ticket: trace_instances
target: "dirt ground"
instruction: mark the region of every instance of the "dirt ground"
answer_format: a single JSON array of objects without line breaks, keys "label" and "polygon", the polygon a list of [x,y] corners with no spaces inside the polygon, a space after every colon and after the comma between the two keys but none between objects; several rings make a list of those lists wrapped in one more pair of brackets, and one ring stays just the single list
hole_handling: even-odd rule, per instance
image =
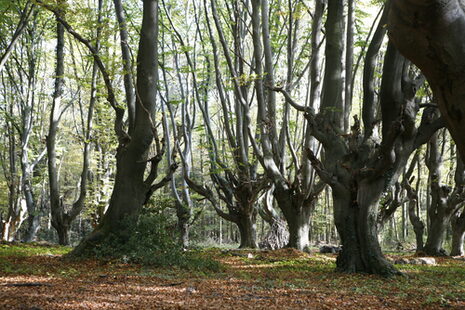
[{"label": "dirt ground", "polygon": [[443,260],[436,266],[404,266],[407,277],[387,279],[366,275],[350,275],[333,272],[335,256],[316,254],[310,255],[290,249],[277,251],[257,252],[241,252],[212,250],[206,254],[221,261],[225,267],[221,272],[210,273],[167,269],[153,269],[113,262],[104,263],[95,261],[71,262],[62,259],[61,255],[0,256],[0,309],[211,309],[374,309],[465,309],[465,266],[463,261]]}]

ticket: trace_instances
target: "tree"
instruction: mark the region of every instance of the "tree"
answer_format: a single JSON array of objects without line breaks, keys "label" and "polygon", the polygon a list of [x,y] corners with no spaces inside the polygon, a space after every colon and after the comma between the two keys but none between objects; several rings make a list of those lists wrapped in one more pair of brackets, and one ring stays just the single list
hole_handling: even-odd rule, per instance
[{"label": "tree", "polygon": [[465,107],[463,100],[465,89],[465,75],[463,71],[465,64],[465,46],[462,36],[465,26],[465,4],[459,0],[415,0],[411,1],[393,0],[390,12],[388,26],[390,39],[403,54],[423,71],[433,91],[434,99],[437,103],[448,128],[457,145],[461,158],[465,161],[465,140],[463,136],[465,125],[463,119],[465,115]]},{"label": "tree", "polygon": [[[103,242],[106,236],[111,233],[124,236],[125,231],[124,220],[138,215],[143,205],[147,203],[151,195],[158,189],[168,183],[177,165],[170,166],[168,174],[156,183],[158,172],[158,165],[162,160],[165,149],[159,137],[154,115],[157,105],[158,69],[158,0],[143,0],[143,15],[137,62],[136,101],[133,112],[135,119],[133,126],[128,129],[128,133],[124,132],[123,123],[124,112],[116,103],[111,81],[96,51],[88,46],[97,62],[104,77],[107,88],[109,102],[116,111],[115,130],[119,139],[119,144],[116,157],[117,161],[117,167],[113,191],[108,209],[97,228],[76,247],[73,254],[81,254],[95,246],[96,243]],[[150,158],[152,145],[155,149],[155,155]],[[150,163],[150,169],[147,174],[148,163]],[[127,102],[127,108],[132,108]]]},{"label": "tree", "polygon": [[[93,61],[91,81],[91,88],[90,101],[83,131],[83,163],[79,185],[79,194],[69,210],[60,194],[59,174],[57,165],[56,140],[60,120],[67,107],[61,103],[64,88],[65,60],[64,54],[65,34],[65,27],[57,18],[56,78],[55,76],[55,89],[50,116],[49,129],[47,139],[48,171],[49,173],[50,203],[52,218],[52,225],[57,231],[60,245],[69,245],[69,232],[72,221],[80,214],[84,207],[88,189],[87,187],[89,178],[91,134],[95,104],[97,99],[97,87],[98,67],[96,61]],[[98,4],[98,18],[96,36],[95,51],[98,53],[100,46],[100,38],[102,18],[102,8],[103,2],[100,0]],[[64,12],[58,10],[58,14],[64,15]],[[62,1],[59,5],[64,6],[66,2]],[[81,105],[81,111],[84,111]]]},{"label": "tree", "polygon": [[[258,174],[257,158],[249,152],[252,145],[250,127],[250,109],[247,101],[250,96],[250,83],[244,82],[240,84],[240,79],[245,75],[246,63],[243,55],[245,47],[242,39],[247,26],[244,18],[247,16],[246,11],[237,1],[233,3],[232,8],[236,21],[232,30],[232,35],[234,39],[234,52],[232,57],[219,16],[216,0],[210,2],[214,22],[222,49],[223,54],[227,61],[228,74],[232,79],[233,94],[231,99],[222,77],[220,53],[213,27],[207,18],[207,27],[213,53],[214,78],[219,97],[227,148],[232,152],[232,163],[228,165],[225,159],[221,155],[214,133],[208,105],[208,95],[203,101],[196,90],[196,99],[203,118],[207,139],[210,162],[210,176],[218,197],[218,199],[213,191],[201,184],[196,183],[185,175],[186,180],[190,187],[199,194],[207,198],[221,217],[236,224],[239,229],[240,237],[240,247],[257,248],[258,244],[256,237],[256,225],[257,209],[255,205],[260,193],[267,185],[267,180]],[[195,69],[188,54],[185,53],[193,76],[194,88],[199,90],[195,75]],[[208,16],[208,8],[207,1],[204,1],[205,16]],[[226,205],[226,212],[221,209],[219,200]],[[206,58],[206,63],[210,65],[210,59]],[[203,42],[206,37],[200,37]],[[178,39],[183,42],[179,35]]]},{"label": "tree", "polygon": [[454,175],[454,186],[453,188],[443,183],[442,173],[443,151],[440,150],[438,133],[436,133],[428,143],[428,150],[426,164],[429,170],[429,181],[431,189],[431,202],[428,208],[428,223],[427,238],[425,246],[423,250],[427,255],[445,255],[445,251],[442,249],[442,245],[447,227],[448,227],[452,216],[458,212],[464,205],[465,194],[464,190],[465,182],[465,177],[464,166],[458,157]]},{"label": "tree", "polygon": [[[422,77],[413,75],[409,64],[399,53],[392,44],[388,45],[384,61],[379,99],[381,129],[381,142],[375,135],[375,128],[378,122],[377,108],[373,89],[369,83],[364,83],[363,123],[365,127],[363,135],[360,129],[360,122],[356,117],[348,135],[344,133],[344,107],[342,97],[343,83],[342,79],[343,29],[343,1],[330,1],[328,5],[328,15],[326,25],[326,61],[322,101],[319,113],[315,114],[311,109],[306,109],[306,116],[312,127],[314,136],[321,142],[325,151],[322,162],[312,152],[308,152],[309,157],[320,178],[332,188],[335,222],[343,248],[337,259],[337,270],[348,272],[366,272],[389,276],[399,273],[384,257],[379,244],[376,221],[379,200],[384,190],[395,183],[407,163],[411,153],[428,140],[435,131],[442,126],[441,120],[436,120],[431,117],[431,111],[425,109],[420,126],[416,127],[416,118],[420,107],[414,99],[416,92],[423,81]],[[384,27],[388,12],[386,8],[377,30],[380,35],[375,35],[370,44],[375,54],[379,49],[385,32]],[[374,67],[372,62],[366,62],[364,74],[373,76]]]},{"label": "tree", "polygon": [[[28,0],[23,8],[20,12],[20,18],[18,23],[9,43],[4,47],[4,52],[0,56],[0,72],[2,71],[8,59],[12,53],[14,48],[20,37],[26,28],[28,22],[32,14],[35,10],[35,6],[32,2]],[[6,42],[1,42],[4,43]]]},{"label": "tree", "polygon": [[[33,240],[39,228],[39,222],[41,211],[38,207],[35,186],[38,184],[33,181],[33,174],[38,172],[38,166],[46,153],[41,141],[42,137],[43,111],[42,101],[40,97],[44,87],[40,80],[39,72],[45,68],[41,61],[45,58],[42,53],[43,45],[43,35],[47,31],[43,26],[43,20],[39,14],[38,10],[32,10],[29,23],[24,24],[24,34],[17,39],[18,44],[10,53],[13,61],[5,62],[3,74],[3,95],[6,105],[2,110],[5,117],[6,129],[8,136],[9,159],[3,159],[5,177],[9,184],[9,212],[4,228],[4,240],[11,240],[17,237],[16,233],[20,228],[22,221],[27,218],[25,233],[21,238],[25,241]],[[9,162],[8,169],[5,162]]]},{"label": "tree", "polygon": [[[317,183],[315,173],[305,153],[306,149],[315,148],[314,140],[308,123],[303,131],[303,141],[295,147],[290,139],[289,118],[292,101],[289,96],[294,80],[296,40],[299,19],[293,17],[295,10],[290,3],[287,8],[290,13],[287,26],[287,74],[285,87],[275,87],[273,56],[270,37],[269,7],[268,0],[253,0],[252,5],[252,32],[254,59],[255,64],[254,71],[257,77],[255,81],[255,91],[257,95],[258,125],[260,132],[260,142],[261,149],[255,148],[258,157],[270,180],[275,185],[273,194],[279,207],[283,213],[289,228],[289,242],[287,246],[303,250],[307,250],[309,246],[309,239],[311,215],[314,210],[318,195],[324,188],[324,182]],[[312,57],[309,62],[311,90],[309,106],[313,108],[318,105],[318,94],[320,90],[318,81],[319,67],[319,49],[321,41],[321,23],[324,11],[324,3],[317,0],[315,10],[311,39],[312,43]],[[281,127],[278,131],[276,99],[275,91],[283,91],[286,95]],[[286,148],[288,148],[292,158],[290,165],[286,162]],[[296,152],[297,147],[304,150],[300,160]],[[262,66],[261,58],[265,58]],[[293,167],[293,175],[289,171]]]}]

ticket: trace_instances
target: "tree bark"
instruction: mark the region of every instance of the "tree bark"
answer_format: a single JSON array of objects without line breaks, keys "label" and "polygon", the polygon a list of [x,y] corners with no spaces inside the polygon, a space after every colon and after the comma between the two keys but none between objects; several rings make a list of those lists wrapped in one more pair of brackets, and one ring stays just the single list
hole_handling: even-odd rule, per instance
[{"label": "tree bark", "polygon": [[416,239],[416,252],[421,254],[424,250],[423,233],[424,235],[425,226],[423,222],[420,218],[420,216],[417,212],[418,200],[418,196],[417,192],[413,189],[409,183],[409,181],[404,179],[405,185],[407,191],[407,195],[409,200],[408,205],[409,218],[414,230],[415,235]]},{"label": "tree bark", "polygon": [[[380,145],[374,143],[377,139],[372,129],[368,130],[362,135],[359,119],[355,116],[350,135],[343,135],[344,129],[341,106],[343,86],[341,56],[343,52],[342,40],[343,30],[342,16],[343,8],[343,1],[329,1],[326,28],[327,43],[326,48],[326,63],[322,102],[320,112],[314,116],[312,111],[307,111],[306,118],[312,123],[314,136],[322,143],[325,151],[322,163],[312,152],[308,152],[308,156],[321,179],[332,187],[335,223],[340,237],[343,249],[338,257],[337,264],[338,270],[349,272],[366,272],[389,276],[400,274],[383,256],[378,240],[377,227],[378,204],[382,193],[396,182],[404,169],[412,152],[421,145],[427,142],[433,133],[443,125],[431,117],[430,110],[425,109],[420,126],[416,125],[418,107],[414,100],[416,91],[423,82],[421,77],[411,78],[409,74],[409,64],[396,50],[392,44],[388,45],[384,62],[379,104],[381,108],[382,124],[382,140]],[[368,102],[364,107],[364,120],[373,128],[371,121],[377,118],[375,113],[378,109],[371,106],[375,102]],[[374,72],[373,62],[366,62],[365,74]],[[373,43],[374,50],[379,49],[380,39],[378,35]],[[364,92],[374,92],[367,82],[364,86]],[[385,27],[382,21],[377,28]]]},{"label": "tree bark", "polygon": [[258,248],[257,238],[256,237],[256,212],[252,212],[250,213],[246,213],[241,216],[238,221],[237,224],[240,234],[240,244],[239,248]]},{"label": "tree bark", "polygon": [[371,180],[365,180],[359,183],[355,191],[340,193],[334,196],[335,219],[335,223],[339,233],[342,245],[342,252],[338,255],[336,263],[338,270],[345,272],[364,272],[381,275],[387,277],[399,274],[392,264],[385,259],[379,244],[376,221],[377,221],[377,207],[384,185],[384,180],[380,179],[374,182]]},{"label": "tree bark", "polygon": [[439,149],[439,143],[438,134],[436,133],[429,142],[426,163],[429,170],[429,177],[431,197],[431,203],[428,207],[428,234],[424,250],[425,254],[437,256],[445,255],[445,251],[442,247],[443,242],[447,228],[454,213],[456,213],[463,203],[464,194],[463,189],[464,184],[463,165],[458,157],[455,174],[455,186],[453,189],[443,184],[442,183],[441,173],[443,156]]},{"label": "tree bark", "polygon": [[286,247],[294,248],[303,251],[309,251],[310,241],[309,241],[311,218],[315,207],[316,197],[311,197],[310,199],[306,199],[291,189],[282,188],[278,185],[275,190],[275,194],[274,195],[279,207],[282,211],[287,223],[289,232],[289,241]]},{"label": "tree bark", "polygon": [[463,101],[465,94],[465,42],[462,37],[465,30],[465,14],[463,1],[455,0],[444,1],[440,0],[417,0],[411,1],[393,0],[391,7],[388,25],[390,39],[403,54],[420,68],[425,75],[433,91],[434,97],[446,122],[446,125],[455,141],[462,159],[465,160],[465,140],[463,136],[465,129],[465,105]]},{"label": "tree bark", "polygon": [[457,213],[453,216],[451,223],[452,223],[452,236],[451,251],[450,256],[464,256],[465,228],[465,210],[462,208],[461,214]]},{"label": "tree bark", "polygon": [[24,8],[21,12],[20,20],[12,37],[10,42],[3,53],[0,56],[0,72],[2,71],[8,59],[12,53],[14,49],[14,47],[18,41],[21,35],[24,31],[30,17],[32,13],[35,8],[34,4],[30,1],[27,1]]},{"label": "tree bark", "polygon": [[[122,55],[124,75],[124,83],[126,98],[126,102],[128,109],[128,128],[134,128],[135,114],[135,98],[133,78],[132,69],[133,69],[132,62],[131,54],[129,44],[129,38],[124,10],[121,0],[113,0],[115,8],[115,11],[119,26],[120,38],[120,42]],[[131,135],[131,132],[128,133]]]}]

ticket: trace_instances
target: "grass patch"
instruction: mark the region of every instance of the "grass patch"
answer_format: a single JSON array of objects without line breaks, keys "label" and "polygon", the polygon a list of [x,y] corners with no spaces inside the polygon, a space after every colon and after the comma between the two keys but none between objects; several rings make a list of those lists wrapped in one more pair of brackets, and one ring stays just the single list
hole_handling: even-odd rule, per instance
[{"label": "grass patch", "polygon": [[43,245],[35,243],[29,243],[25,244],[19,243],[0,243],[0,258],[3,257],[13,256],[18,257],[24,257],[38,255],[62,255],[66,254],[71,251],[71,247],[48,245]]}]

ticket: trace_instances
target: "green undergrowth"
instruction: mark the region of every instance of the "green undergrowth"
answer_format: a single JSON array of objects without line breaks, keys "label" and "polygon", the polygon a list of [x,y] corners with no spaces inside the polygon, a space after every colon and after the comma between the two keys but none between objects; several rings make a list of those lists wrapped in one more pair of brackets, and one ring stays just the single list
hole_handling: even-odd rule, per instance
[{"label": "green undergrowth", "polygon": [[5,243],[1,242],[0,245],[0,258],[8,256],[23,257],[38,255],[63,255],[68,253],[72,249],[69,247],[53,245],[46,245],[38,243],[30,243],[26,244],[22,243]]},{"label": "green undergrowth", "polygon": [[128,219],[121,224],[124,230],[117,234],[110,234],[98,244],[94,246],[92,250],[82,254],[78,259],[83,258],[93,258],[104,261],[119,261],[125,263],[133,263],[151,267],[162,267],[177,268],[202,272],[216,272],[220,271],[222,267],[220,263],[206,256],[202,255],[201,251],[193,250],[185,251],[179,243],[176,235],[170,232],[162,215],[152,212],[147,212],[135,219]]}]

